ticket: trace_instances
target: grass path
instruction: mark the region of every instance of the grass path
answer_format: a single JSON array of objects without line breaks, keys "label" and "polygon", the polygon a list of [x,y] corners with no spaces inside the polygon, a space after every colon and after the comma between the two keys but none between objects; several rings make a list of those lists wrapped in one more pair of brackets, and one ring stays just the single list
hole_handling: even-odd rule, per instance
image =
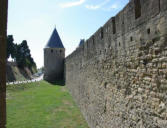
[{"label": "grass path", "polygon": [[84,119],[83,119],[82,115],[64,86],[54,86],[46,82],[42,81],[42,82],[23,85],[15,85],[13,86],[11,85],[7,87],[7,128],[88,128],[88,126]]}]

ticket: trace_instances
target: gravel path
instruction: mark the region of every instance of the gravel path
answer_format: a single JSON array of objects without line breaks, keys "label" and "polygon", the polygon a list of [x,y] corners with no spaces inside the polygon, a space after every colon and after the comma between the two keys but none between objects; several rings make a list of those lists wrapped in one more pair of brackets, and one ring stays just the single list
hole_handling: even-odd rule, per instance
[{"label": "gravel path", "polygon": [[43,73],[42,75],[38,77],[31,80],[19,81],[9,82],[5,83],[8,85],[19,84],[30,83],[39,81],[43,80]]}]

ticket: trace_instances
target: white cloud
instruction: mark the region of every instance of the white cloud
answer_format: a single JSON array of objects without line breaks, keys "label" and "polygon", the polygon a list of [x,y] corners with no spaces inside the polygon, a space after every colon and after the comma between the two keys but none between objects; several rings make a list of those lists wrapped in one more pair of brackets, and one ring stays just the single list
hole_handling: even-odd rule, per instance
[{"label": "white cloud", "polygon": [[113,4],[107,8],[103,8],[104,11],[110,11],[114,9],[119,9],[120,8],[119,4],[115,3],[116,4]]},{"label": "white cloud", "polygon": [[84,3],[86,0],[80,0],[78,1],[68,2],[60,4],[60,7],[63,8],[67,8],[75,6],[78,6]]},{"label": "white cloud", "polygon": [[100,6],[98,5],[86,5],[85,7],[88,9],[95,10],[100,8]]},{"label": "white cloud", "polygon": [[111,5],[110,9],[115,9],[119,8],[118,4],[115,4]]},{"label": "white cloud", "polygon": [[87,9],[96,10],[101,8],[109,2],[111,1],[109,0],[105,0],[105,1],[99,4],[95,5],[87,5],[85,6]]}]

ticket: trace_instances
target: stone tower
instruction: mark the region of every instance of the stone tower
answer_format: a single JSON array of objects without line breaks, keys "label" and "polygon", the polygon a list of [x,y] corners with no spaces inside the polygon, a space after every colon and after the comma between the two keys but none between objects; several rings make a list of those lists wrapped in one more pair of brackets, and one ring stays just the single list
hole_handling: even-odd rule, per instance
[{"label": "stone tower", "polygon": [[58,80],[63,80],[64,72],[64,65],[65,53],[65,49],[60,38],[58,33],[56,29],[57,28],[55,28],[47,44],[44,49],[44,80],[48,81],[49,82],[54,82]]}]

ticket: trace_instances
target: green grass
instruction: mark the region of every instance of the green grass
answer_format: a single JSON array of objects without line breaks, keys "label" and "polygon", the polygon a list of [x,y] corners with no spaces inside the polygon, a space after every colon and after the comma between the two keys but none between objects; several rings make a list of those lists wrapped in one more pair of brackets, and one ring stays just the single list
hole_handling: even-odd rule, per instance
[{"label": "green grass", "polygon": [[88,128],[87,124],[83,118],[78,108],[75,104],[68,92],[64,86],[55,86],[48,83],[44,81],[41,81],[43,82],[20,85],[9,85],[7,88],[7,128]]}]

